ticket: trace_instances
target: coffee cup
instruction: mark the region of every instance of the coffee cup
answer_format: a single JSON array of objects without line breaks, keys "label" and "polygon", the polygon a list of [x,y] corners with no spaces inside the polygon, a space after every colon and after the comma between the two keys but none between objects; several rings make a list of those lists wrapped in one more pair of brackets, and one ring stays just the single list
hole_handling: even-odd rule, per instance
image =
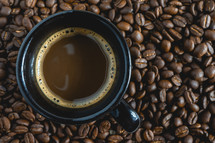
[{"label": "coffee cup", "polygon": [[133,132],[138,129],[140,123],[140,119],[137,113],[124,101],[123,96],[127,89],[130,80],[131,72],[131,59],[129,50],[124,39],[117,28],[105,18],[90,12],[73,10],[58,13],[48,17],[36,25],[28,34],[24,40],[19,51],[16,70],[18,85],[23,96],[29,105],[36,111],[45,117],[55,122],[69,124],[80,124],[89,122],[100,118],[109,113],[118,121],[126,131]]}]

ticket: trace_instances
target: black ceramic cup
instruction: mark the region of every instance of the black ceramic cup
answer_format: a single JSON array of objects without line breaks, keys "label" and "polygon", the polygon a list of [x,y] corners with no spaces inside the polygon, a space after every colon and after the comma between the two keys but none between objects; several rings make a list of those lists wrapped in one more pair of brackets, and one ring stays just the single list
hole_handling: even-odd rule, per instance
[{"label": "black ceramic cup", "polygon": [[[34,110],[38,112],[45,117],[49,119],[59,123],[74,124],[79,124],[88,122],[99,119],[106,114],[110,113],[126,131],[130,132],[134,132],[138,128],[140,124],[140,119],[137,113],[122,99],[124,94],[125,93],[129,83],[131,74],[131,59],[130,55],[129,50],[124,39],[121,34],[115,26],[106,19],[98,15],[94,14],[90,12],[78,11],[73,10],[58,13],[51,16],[42,21],[33,28],[28,34],[22,44],[18,54],[16,70],[18,84],[21,92],[27,102]],[[89,29],[101,35],[109,43],[113,50],[115,54],[117,66],[116,77],[113,84],[111,88],[104,98],[98,102],[86,108],[68,108],[60,106],[51,102],[46,98],[38,87],[36,82],[35,75],[35,57],[38,51],[38,45],[42,44],[47,37],[58,31],[69,27],[79,27]]]}]

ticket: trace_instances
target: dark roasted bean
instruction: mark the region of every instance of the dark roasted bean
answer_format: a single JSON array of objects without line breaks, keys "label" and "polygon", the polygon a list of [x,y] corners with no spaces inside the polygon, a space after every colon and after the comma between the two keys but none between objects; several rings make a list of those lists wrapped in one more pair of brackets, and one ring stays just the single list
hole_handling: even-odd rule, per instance
[{"label": "dark roasted bean", "polygon": [[39,135],[38,134],[37,138],[40,142],[47,143],[50,141],[50,138],[48,134],[47,133],[43,133]]},{"label": "dark roasted bean", "polygon": [[164,10],[165,13],[169,14],[174,15],[178,13],[178,8],[171,6],[167,7],[165,7]]},{"label": "dark roasted bean", "polygon": [[204,34],[204,30],[196,25],[195,24],[190,26],[190,31],[194,36],[198,36],[199,37],[203,35]]},{"label": "dark roasted bean", "polygon": [[184,137],[189,134],[189,130],[187,126],[183,125],[184,126],[178,127],[175,131],[175,135],[180,138],[183,137]]},{"label": "dark roasted bean", "polygon": [[143,52],[143,57],[147,60],[151,60],[155,58],[156,54],[154,50],[147,50]]},{"label": "dark roasted bean", "polygon": [[195,49],[194,50],[194,55],[200,58],[201,57],[207,53],[207,47],[205,43],[200,43],[202,44],[197,45]]},{"label": "dark roasted bean", "polygon": [[117,27],[121,30],[129,31],[131,27],[132,26],[128,23],[124,21],[121,21],[121,22],[117,24]]},{"label": "dark roasted bean", "polygon": [[149,131],[148,129],[144,131],[143,136],[146,141],[152,141],[154,138],[154,134],[150,129]]},{"label": "dark roasted bean", "polygon": [[204,123],[209,123],[211,117],[211,113],[210,112],[206,110],[207,111],[203,111],[200,115],[201,121]]},{"label": "dark roasted bean", "polygon": [[60,3],[59,7],[63,10],[72,10],[72,6],[68,3],[63,2],[61,3]]},{"label": "dark roasted bean", "polygon": [[138,25],[143,26],[144,26],[145,22],[145,19],[142,13],[137,13],[135,16],[135,21]]},{"label": "dark roasted bean", "polygon": [[215,40],[215,30],[206,30],[205,33],[205,37],[210,40],[213,41]]},{"label": "dark roasted bean", "polygon": [[183,120],[182,122],[181,118],[177,117],[174,119],[174,125],[177,127],[181,126],[182,124],[183,126]]},{"label": "dark roasted bean", "polygon": [[124,139],[119,135],[112,135],[107,138],[109,142],[117,142],[115,143],[120,142]]},{"label": "dark roasted bean", "polygon": [[142,69],[146,67],[147,65],[147,60],[143,58],[139,58],[135,60],[135,66],[140,69]]},{"label": "dark roasted bean", "polygon": [[209,27],[211,23],[211,16],[207,14],[203,15],[200,19],[200,24],[203,29],[204,27],[204,29]]},{"label": "dark roasted bean", "polygon": [[173,23],[177,26],[181,27],[185,27],[187,23],[186,19],[184,17],[177,15],[173,18]]},{"label": "dark roasted bean", "polygon": [[142,34],[142,33],[137,30],[135,30],[131,35],[131,37],[135,42],[140,43],[144,40],[144,38]]}]

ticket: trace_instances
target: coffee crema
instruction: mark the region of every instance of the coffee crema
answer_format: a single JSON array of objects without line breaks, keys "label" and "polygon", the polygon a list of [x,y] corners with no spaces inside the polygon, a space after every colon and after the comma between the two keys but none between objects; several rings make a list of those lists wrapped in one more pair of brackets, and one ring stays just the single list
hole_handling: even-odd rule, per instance
[{"label": "coffee crema", "polygon": [[45,42],[39,47],[39,51],[36,57],[35,68],[35,73],[36,79],[38,86],[46,97],[51,101],[60,106],[71,108],[83,108],[94,104],[102,99],[109,91],[113,85],[116,74],[116,61],[114,52],[110,45],[102,36],[95,32],[88,29],[76,27],[71,27],[59,31],[53,34],[45,40]]}]

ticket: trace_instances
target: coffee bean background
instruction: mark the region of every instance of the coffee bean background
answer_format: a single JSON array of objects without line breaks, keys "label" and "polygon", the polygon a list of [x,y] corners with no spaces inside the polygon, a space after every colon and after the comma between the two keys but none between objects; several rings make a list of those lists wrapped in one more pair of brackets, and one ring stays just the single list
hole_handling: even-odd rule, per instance
[{"label": "coffee bean background", "polygon": [[[49,142],[58,143],[102,143],[109,142],[113,143],[122,142],[128,143],[145,142],[157,143],[172,142],[198,143],[201,142],[215,142],[215,65],[215,56],[214,52],[215,40],[215,0],[43,0],[0,0],[0,143],[45,143]],[[142,117],[141,127],[133,134],[127,133],[109,114],[101,119],[87,124],[77,125],[56,124],[46,119],[38,113],[34,112],[30,106],[26,103],[21,95],[17,85],[15,71],[17,55],[21,44],[27,33],[38,23],[52,14],[62,11],[71,9],[78,10],[87,10],[103,16],[108,19],[118,27],[126,41],[131,53],[133,66],[131,82],[124,98],[138,113]]]}]

